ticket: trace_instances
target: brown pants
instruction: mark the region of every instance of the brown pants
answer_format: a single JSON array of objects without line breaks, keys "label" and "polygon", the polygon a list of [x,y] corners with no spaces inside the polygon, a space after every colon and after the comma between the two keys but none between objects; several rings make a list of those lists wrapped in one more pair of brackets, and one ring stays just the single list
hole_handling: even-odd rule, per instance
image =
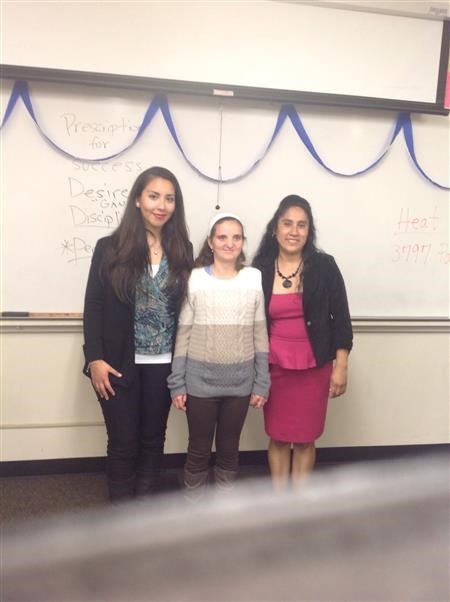
[{"label": "brown pants", "polygon": [[216,467],[226,471],[237,473],[239,453],[239,440],[249,406],[249,396],[243,397],[229,397],[201,398],[188,396],[186,407],[189,432],[189,441],[187,457],[185,468],[189,473],[202,473],[208,470],[209,460],[215,435],[216,453]]}]

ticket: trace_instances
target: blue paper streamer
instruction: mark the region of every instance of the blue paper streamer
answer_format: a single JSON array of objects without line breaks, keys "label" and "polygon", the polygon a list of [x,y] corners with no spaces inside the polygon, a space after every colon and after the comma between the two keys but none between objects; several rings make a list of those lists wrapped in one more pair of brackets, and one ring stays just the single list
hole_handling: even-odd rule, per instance
[{"label": "blue paper streamer", "polygon": [[406,145],[410,156],[416,168],[422,176],[432,184],[444,190],[450,190],[450,187],[445,186],[440,184],[429,177],[424,171],[418,162],[416,157],[414,145],[413,130],[412,125],[411,118],[409,114],[404,114],[403,133]]},{"label": "blue paper streamer", "polygon": [[443,190],[450,190],[450,187],[440,184],[428,176],[420,165],[415,154],[413,131],[411,119],[409,113],[400,113],[395,125],[392,135],[385,149],[375,161],[365,168],[351,173],[345,173],[334,170],[323,161],[316,150],[294,106],[290,104],[283,104],[280,109],[273,132],[260,157],[256,159],[248,169],[234,177],[226,178],[216,178],[205,173],[192,162],[185,152],[180,141],[173,121],[168,102],[167,97],[161,94],[155,95],[148,107],[135,137],[126,147],[116,153],[106,156],[93,159],[80,157],[69,152],[57,145],[42,129],[35,115],[27,82],[18,80],[14,84],[0,128],[5,126],[17,104],[20,97],[42,136],[53,148],[67,157],[80,161],[95,163],[110,160],[120,156],[128,150],[138,141],[149,125],[158,111],[160,110],[172,138],[187,163],[198,175],[207,180],[216,183],[232,183],[244,178],[258,167],[267,154],[287,118],[289,119],[297,134],[315,161],[321,165],[324,169],[333,175],[343,177],[354,177],[366,173],[375,167],[384,158],[400,132],[403,130],[404,138],[408,152],[418,172],[431,184]]},{"label": "blue paper streamer", "polygon": [[21,98],[29,114],[37,127],[40,134],[53,148],[65,156],[72,159],[85,162],[95,163],[110,160],[120,156],[132,147],[137,141],[150,123],[160,107],[161,96],[158,95],[154,97],[145,114],[141,125],[134,139],[127,146],[116,153],[107,156],[96,158],[82,158],[67,151],[58,145],[44,132],[37,119],[34,112],[27,82],[23,81],[16,81],[13,88],[2,123],[1,128],[4,127],[9,119],[18,99]]},{"label": "blue paper streamer", "polygon": [[332,169],[321,159],[304,127],[300,117],[294,107],[290,104],[288,111],[290,120],[295,130],[305,146],[315,160],[325,169],[330,173],[337,176],[346,177],[353,177],[367,172],[377,165],[386,155],[404,125],[404,114],[401,114],[397,120],[392,136],[386,148],[375,161],[365,168],[352,173],[345,173],[336,171]]},{"label": "blue paper streamer", "polygon": [[2,121],[1,128],[3,128],[10,116],[18,100],[21,96],[21,91],[24,85],[25,87],[27,82],[17,81],[14,84],[8,103],[6,109],[5,114]]},{"label": "blue paper streamer", "polygon": [[262,154],[246,171],[236,176],[228,178],[215,178],[206,174],[193,164],[184,151],[180,142],[173,122],[167,99],[165,96],[161,103],[161,111],[166,124],[175,143],[186,161],[194,171],[204,178],[215,183],[229,183],[237,181],[245,177],[255,169],[266,155],[279,132],[288,114],[281,110],[278,116],[273,133]]}]

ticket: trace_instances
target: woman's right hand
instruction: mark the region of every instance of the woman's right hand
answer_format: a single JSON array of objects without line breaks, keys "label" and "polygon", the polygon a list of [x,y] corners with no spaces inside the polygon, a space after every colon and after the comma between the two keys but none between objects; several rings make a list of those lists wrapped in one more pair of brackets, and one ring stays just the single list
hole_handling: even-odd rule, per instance
[{"label": "woman's right hand", "polygon": [[185,411],[186,411],[186,406],[187,394],[182,394],[176,396],[172,398],[172,402],[175,407],[180,410]]},{"label": "woman's right hand", "polygon": [[109,378],[109,374],[112,374],[120,379],[123,375],[113,368],[108,363],[103,360],[95,360],[89,364],[90,377],[93,386],[98,395],[103,399],[109,400],[109,395],[115,396],[115,392],[111,385]]}]

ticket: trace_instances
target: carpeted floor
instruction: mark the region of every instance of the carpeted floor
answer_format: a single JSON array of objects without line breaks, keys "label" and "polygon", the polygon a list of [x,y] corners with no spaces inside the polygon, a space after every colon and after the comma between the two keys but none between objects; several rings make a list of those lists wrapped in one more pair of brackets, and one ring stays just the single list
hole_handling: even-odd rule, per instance
[{"label": "carpeted floor", "polygon": [[107,503],[107,497],[106,481],[104,473],[89,473],[85,474],[51,475],[24,476],[20,477],[8,477],[0,479],[1,497],[1,521],[5,522],[42,517],[67,511],[102,505]]},{"label": "carpeted floor", "polygon": [[[80,474],[68,474],[7,477],[0,479],[0,519],[3,524],[29,519],[49,516],[68,511],[83,510],[108,504],[105,473],[82,473]],[[181,490],[182,469],[167,469],[162,473],[160,489],[161,493]],[[267,466],[241,466],[239,479],[255,478],[269,475]]]}]

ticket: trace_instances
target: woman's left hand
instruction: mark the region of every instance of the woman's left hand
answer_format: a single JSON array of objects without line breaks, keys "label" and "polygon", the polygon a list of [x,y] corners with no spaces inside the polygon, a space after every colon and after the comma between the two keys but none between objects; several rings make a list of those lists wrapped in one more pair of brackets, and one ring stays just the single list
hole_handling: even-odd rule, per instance
[{"label": "woman's left hand", "polygon": [[253,394],[252,394],[250,398],[250,403],[249,401],[250,406],[254,407],[255,408],[262,408],[266,402],[266,398],[259,395]]},{"label": "woman's left hand", "polygon": [[347,368],[340,366],[336,364],[333,368],[330,381],[330,397],[334,398],[339,396],[345,393],[347,384]]},{"label": "woman's left hand", "polygon": [[181,394],[172,398],[172,403],[176,408],[185,412],[186,412],[186,408],[187,394]]}]

